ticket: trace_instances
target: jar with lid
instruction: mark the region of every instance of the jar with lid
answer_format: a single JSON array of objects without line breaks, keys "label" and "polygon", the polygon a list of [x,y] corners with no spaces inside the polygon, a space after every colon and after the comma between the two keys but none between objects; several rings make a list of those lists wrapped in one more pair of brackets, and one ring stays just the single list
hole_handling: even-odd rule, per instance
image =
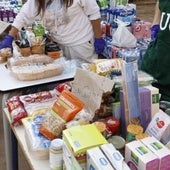
[{"label": "jar with lid", "polygon": [[62,139],[56,138],[58,139],[55,139],[51,141],[50,150],[49,156],[50,168],[52,170],[62,170],[63,168],[63,145],[64,143]]}]

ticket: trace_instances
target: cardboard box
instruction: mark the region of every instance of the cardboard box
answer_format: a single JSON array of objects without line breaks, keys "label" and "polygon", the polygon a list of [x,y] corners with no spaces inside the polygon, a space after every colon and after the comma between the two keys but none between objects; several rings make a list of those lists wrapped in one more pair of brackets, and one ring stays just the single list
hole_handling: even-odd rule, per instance
[{"label": "cardboard box", "polygon": [[125,161],[130,168],[130,169],[143,170],[159,170],[159,158],[150,150],[141,142],[139,141],[133,141],[131,142],[126,144],[125,147]]},{"label": "cardboard box", "polygon": [[124,158],[121,153],[117,150],[115,148],[112,144],[104,144],[100,146],[100,147],[104,154],[110,162],[113,167],[117,170],[130,170],[130,169],[126,163],[125,164]]},{"label": "cardboard box", "polygon": [[86,161],[86,153],[87,149],[89,149],[96,146],[100,146],[100,145],[108,143],[107,141],[99,131],[96,127],[95,125],[91,124],[87,125],[80,125],[73,127],[70,128],[63,131],[63,139],[66,143],[66,144],[71,151],[72,151],[74,156],[75,156],[79,163],[82,163]]},{"label": "cardboard box", "polygon": [[153,117],[158,111],[159,113],[159,89],[155,87],[151,86],[146,86],[144,87],[150,90],[151,107],[151,117]]},{"label": "cardboard box", "polygon": [[139,88],[140,102],[141,109],[141,113],[140,118],[141,124],[144,130],[146,130],[147,127],[151,120],[151,104],[152,106],[151,101],[151,94],[150,90],[144,87],[140,87],[142,88]]},{"label": "cardboard box", "polygon": [[93,147],[95,148],[88,149],[87,152],[87,170],[114,170],[114,169],[111,165],[107,158],[106,157],[102,152],[99,147]]},{"label": "cardboard box", "polygon": [[160,162],[159,163],[159,170],[169,170],[170,168],[170,150],[164,145],[154,137],[148,137],[141,140],[141,142],[145,145],[158,157]]},{"label": "cardboard box", "polygon": [[[151,121],[152,117],[159,111],[159,93],[158,89],[152,86],[144,86],[139,88],[140,104],[140,111],[141,109],[140,120],[141,124],[145,131],[147,127]],[[124,100],[123,93],[124,92],[120,91],[121,110],[121,118],[122,122],[121,127],[122,135],[125,139],[126,137],[127,131],[126,127],[128,126],[128,122],[125,120],[130,120],[131,118],[130,116],[128,119],[126,113],[125,115]]]},{"label": "cardboard box", "polygon": [[166,113],[161,110],[159,110],[159,112],[155,114],[148,126],[145,132],[150,136],[153,136],[160,141],[165,145],[170,141],[170,116],[166,114]]}]

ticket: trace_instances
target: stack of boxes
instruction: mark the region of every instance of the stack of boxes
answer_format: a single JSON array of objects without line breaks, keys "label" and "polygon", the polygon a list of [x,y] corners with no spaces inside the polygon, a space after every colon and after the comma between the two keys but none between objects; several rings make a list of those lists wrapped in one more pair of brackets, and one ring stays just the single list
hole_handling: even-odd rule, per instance
[{"label": "stack of boxes", "polygon": [[141,140],[135,141],[129,142],[131,143],[126,144],[125,153],[125,160],[128,165],[129,165],[130,169],[147,170],[169,170],[170,168],[170,150],[161,143],[160,141],[153,137],[148,137]]}]

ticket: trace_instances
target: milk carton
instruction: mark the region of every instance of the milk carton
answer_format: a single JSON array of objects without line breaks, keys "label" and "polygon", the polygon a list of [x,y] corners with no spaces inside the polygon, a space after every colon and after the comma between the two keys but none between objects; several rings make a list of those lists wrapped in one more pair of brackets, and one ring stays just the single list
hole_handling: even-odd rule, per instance
[{"label": "milk carton", "polygon": [[87,152],[87,170],[114,170],[114,169],[111,165],[106,157],[102,152],[99,147],[93,147],[95,148],[88,149]]},{"label": "milk carton", "polygon": [[145,145],[160,159],[159,166],[159,170],[170,170],[170,150],[164,145],[154,137],[148,137],[141,140],[141,142]]},{"label": "milk carton", "polygon": [[110,162],[113,167],[117,170],[130,170],[130,169],[126,163],[125,164],[124,158],[119,151],[115,149],[115,147],[111,144],[104,144],[100,146],[101,149],[106,156],[107,158]]},{"label": "milk carton", "polygon": [[139,141],[133,141],[131,142],[126,144],[125,147],[125,161],[132,170],[159,170],[159,158],[150,150],[141,142]]}]

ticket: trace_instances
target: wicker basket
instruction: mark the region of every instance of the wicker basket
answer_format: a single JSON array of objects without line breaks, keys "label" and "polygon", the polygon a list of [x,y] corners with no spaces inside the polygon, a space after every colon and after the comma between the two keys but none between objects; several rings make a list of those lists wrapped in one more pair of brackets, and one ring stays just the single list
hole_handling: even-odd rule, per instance
[{"label": "wicker basket", "polygon": [[0,57],[0,63],[3,63],[7,61],[7,57]]},{"label": "wicker basket", "polygon": [[21,55],[26,57],[27,56],[31,55],[31,48],[29,47],[25,47],[27,48],[20,48]]},{"label": "wicker basket", "polygon": [[52,58],[55,59],[62,57],[61,56],[61,50],[57,51],[51,52],[47,52],[47,55]]},{"label": "wicker basket", "polygon": [[37,44],[39,45],[33,45],[31,48],[31,53],[34,54],[44,54],[45,50],[45,44],[40,44],[42,45]]}]

